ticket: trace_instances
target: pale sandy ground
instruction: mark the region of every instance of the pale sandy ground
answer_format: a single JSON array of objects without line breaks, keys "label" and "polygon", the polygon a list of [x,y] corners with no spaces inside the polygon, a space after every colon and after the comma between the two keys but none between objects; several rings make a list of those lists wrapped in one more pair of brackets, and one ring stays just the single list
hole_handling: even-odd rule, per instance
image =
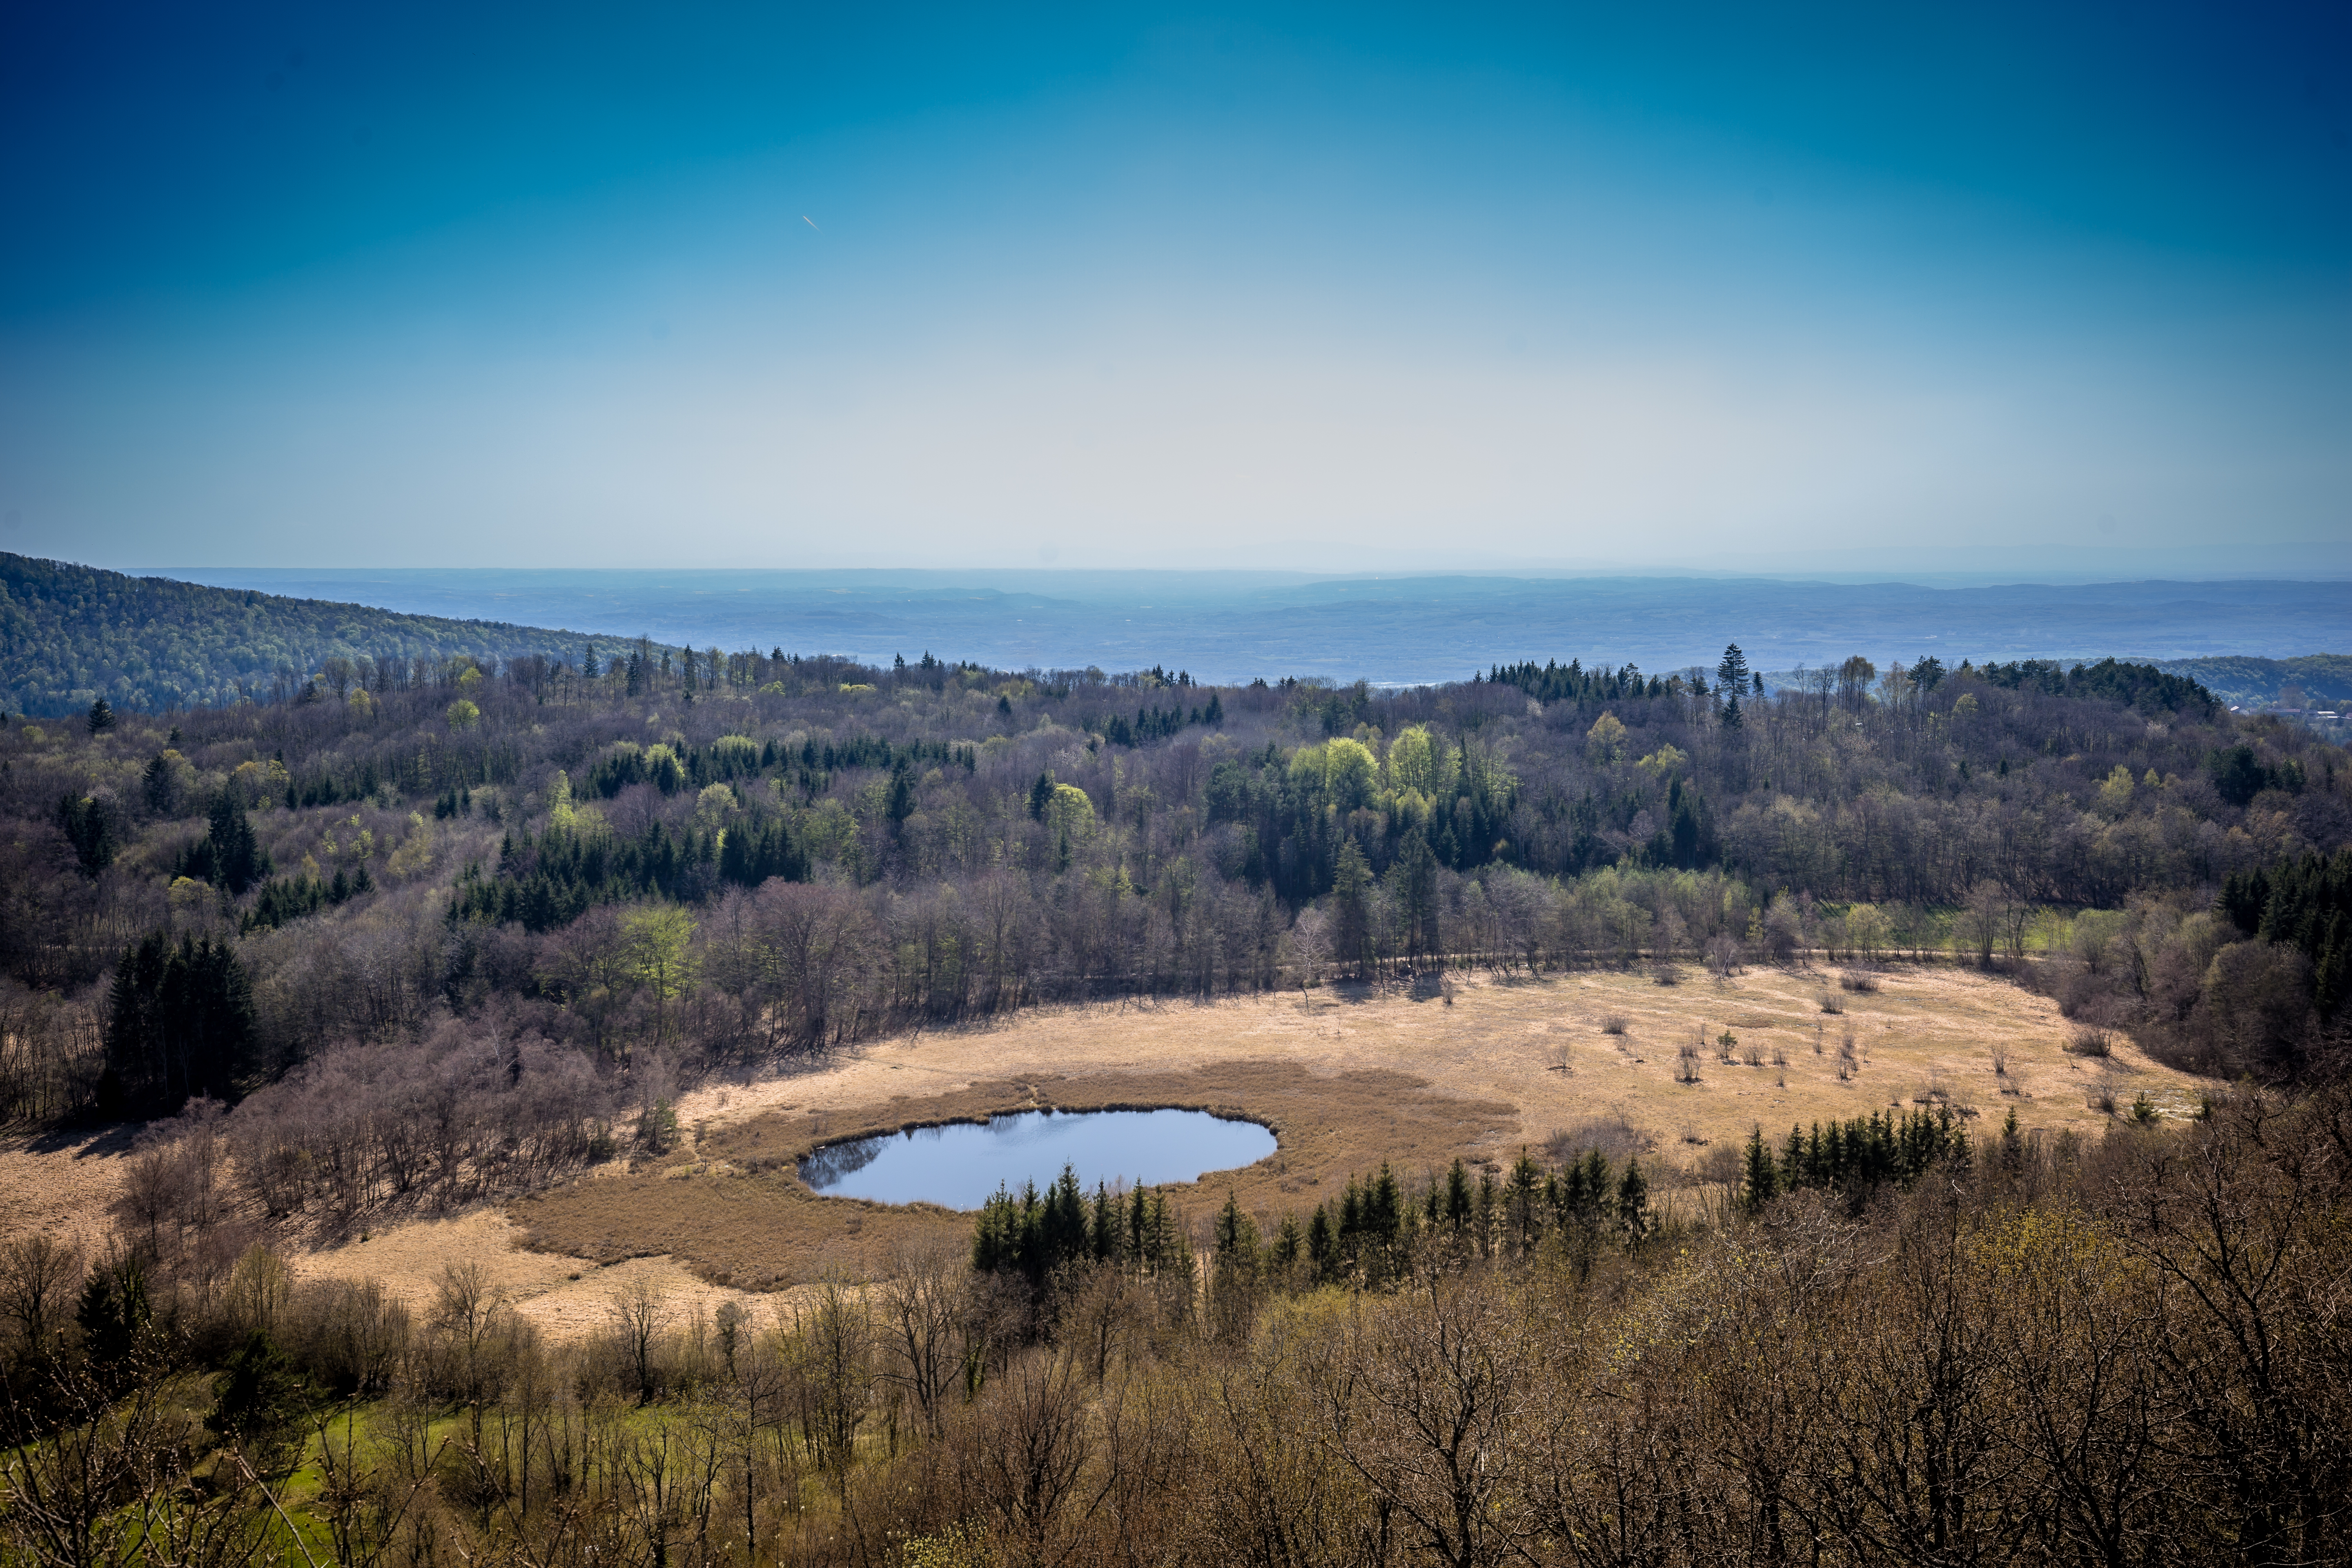
[{"label": "pale sandy ground", "polygon": [[709,1285],[667,1257],[634,1258],[600,1268],[593,1262],[517,1249],[515,1226],[501,1214],[485,1207],[452,1217],[409,1221],[360,1241],[291,1258],[289,1265],[299,1279],[378,1278],[421,1318],[432,1305],[437,1280],[447,1265],[469,1260],[480,1262],[490,1281],[520,1315],[557,1341],[573,1340],[611,1326],[614,1293],[641,1279],[650,1279],[663,1293],[675,1321],[682,1325],[698,1310],[713,1318],[721,1303],[734,1300],[764,1318],[793,1293],[758,1295]]},{"label": "pale sandy ground", "polygon": [[[995,1028],[922,1032],[871,1043],[819,1071],[753,1082],[703,1086],[680,1101],[681,1127],[710,1131],[772,1110],[806,1111],[819,1137],[827,1113],[991,1079],[1202,1067],[1274,1057],[1329,1072],[1381,1068],[1417,1074],[1450,1094],[1519,1106],[1519,1126],[1495,1130],[1487,1153],[1599,1114],[1621,1111],[1667,1150],[1746,1136],[1754,1125],[1782,1135],[1790,1124],[1912,1107],[1933,1088],[1975,1111],[1978,1133],[1992,1131],[2013,1104],[2023,1127],[2095,1133],[2108,1120],[2086,1103],[2092,1084],[2107,1078],[2124,1107],[2143,1089],[2168,1117],[2189,1116],[2213,1085],[2154,1063],[2119,1037],[2107,1063],[2072,1057],[2062,1048],[2073,1031],[2052,1002],[1993,976],[1932,966],[1885,973],[1875,994],[1838,993],[1834,972],[1753,970],[1720,984],[1692,968],[1671,988],[1640,973],[1581,973],[1532,982],[1457,978],[1454,1005],[1394,994],[1359,999],[1333,989],[1206,1003],[1129,1004],[1029,1011]],[[1761,1068],[1720,1064],[1711,1044],[1725,1028],[1764,1052]],[[1709,1043],[1698,1085],[1675,1083],[1676,1047],[1702,1034]],[[1837,1045],[1851,1025],[1863,1068],[1847,1083],[1836,1079]],[[1995,1043],[2007,1046],[2013,1094],[2004,1094],[1990,1057]],[[1630,1019],[1622,1038],[1602,1034],[1600,1021],[1612,1012]],[[1845,1014],[1823,1015],[1818,998],[1836,993]]]},{"label": "pale sandy ground", "polygon": [[[1498,1156],[1591,1116],[1620,1111],[1650,1135],[1661,1158],[1689,1163],[1706,1144],[1744,1141],[1754,1125],[1777,1137],[1792,1123],[1912,1106],[1933,1087],[1979,1113],[1970,1125],[1982,1139],[2013,1105],[2024,1127],[2096,1133],[2108,1121],[2085,1104],[2090,1086],[2105,1077],[2124,1106],[2144,1090],[2168,1117],[2188,1116],[2212,1085],[2154,1064],[2120,1038],[2106,1064],[2065,1054],[2070,1029],[2051,1003],[1997,978],[1943,968],[1895,969],[1875,994],[1843,994],[1843,1016],[1822,1015],[1817,997],[1834,987],[1834,972],[1753,971],[1720,984],[1692,969],[1679,986],[1659,987],[1645,974],[1580,973],[1531,982],[1456,978],[1454,1003],[1321,988],[1310,994],[1031,1010],[998,1026],[916,1033],[867,1044],[814,1071],[701,1087],[680,1101],[679,1121],[690,1137],[772,1110],[803,1111],[820,1138],[828,1114],[997,1079],[1193,1068],[1276,1058],[1335,1074],[1376,1068],[1415,1073],[1452,1095],[1517,1106],[1517,1125],[1493,1128],[1477,1152]],[[640,1258],[607,1266],[516,1248],[517,1226],[488,1207],[452,1217],[408,1221],[361,1240],[289,1258],[298,1277],[376,1277],[421,1310],[446,1263],[478,1259],[522,1314],[557,1339],[573,1339],[609,1323],[613,1291],[641,1277],[659,1283],[680,1319],[733,1299],[769,1313],[794,1294],[754,1295],[706,1284],[669,1258]],[[102,1250],[127,1142],[119,1136],[50,1151],[0,1146],[0,1242],[40,1231]],[[1765,1066],[1722,1065],[1709,1049],[1699,1085],[1674,1081],[1677,1045],[1727,1029],[1764,1050]],[[1850,1083],[1835,1079],[1837,1041],[1851,1024],[1863,1067]],[[1990,1057],[1995,1043],[2008,1046],[2015,1094],[2004,1094]],[[1602,1034],[1599,1020],[1614,1012],[1631,1020],[1622,1039]]]}]

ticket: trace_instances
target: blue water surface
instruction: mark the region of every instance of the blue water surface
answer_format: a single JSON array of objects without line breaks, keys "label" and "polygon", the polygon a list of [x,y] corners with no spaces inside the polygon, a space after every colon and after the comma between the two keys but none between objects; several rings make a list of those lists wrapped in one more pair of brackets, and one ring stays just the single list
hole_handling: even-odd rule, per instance
[{"label": "blue water surface", "polygon": [[1089,1194],[1100,1183],[1155,1184],[1189,1182],[1206,1173],[1242,1168],[1275,1152],[1276,1139],[1256,1123],[1192,1110],[1165,1109],[1153,1110],[1034,1111],[996,1116],[988,1121],[921,1128],[824,1146],[801,1161],[800,1173],[812,1188],[826,1194],[892,1203],[925,1201],[957,1209],[976,1209],[1002,1185],[1017,1194],[1030,1181],[1042,1190],[1070,1164]]}]

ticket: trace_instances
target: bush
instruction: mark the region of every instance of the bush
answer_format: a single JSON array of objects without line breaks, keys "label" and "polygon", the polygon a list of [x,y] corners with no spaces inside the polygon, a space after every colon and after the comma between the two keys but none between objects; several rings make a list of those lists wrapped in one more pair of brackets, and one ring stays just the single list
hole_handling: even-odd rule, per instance
[{"label": "bush", "polygon": [[2070,1054],[2089,1058],[2106,1058],[2112,1055],[2113,1038],[2107,1030],[2095,1026],[2082,1026],[2073,1032],[2063,1048]]}]

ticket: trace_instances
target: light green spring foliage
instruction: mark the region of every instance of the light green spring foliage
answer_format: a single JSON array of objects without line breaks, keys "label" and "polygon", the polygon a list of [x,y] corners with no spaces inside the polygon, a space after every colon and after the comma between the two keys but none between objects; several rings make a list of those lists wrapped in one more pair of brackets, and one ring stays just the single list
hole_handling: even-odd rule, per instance
[{"label": "light green spring foliage", "polygon": [[1404,729],[1388,744],[1384,759],[1362,741],[1346,736],[1299,748],[1289,759],[1290,778],[1318,794],[1326,808],[1343,814],[1368,809],[1391,816],[1405,827],[1429,825],[1458,794],[1496,801],[1507,800],[1517,779],[1491,752],[1451,745],[1419,724]]},{"label": "light green spring foliage", "polygon": [[1637,764],[1662,779],[1681,771],[1688,762],[1688,754],[1668,742],[1661,745],[1657,751],[1640,759]]},{"label": "light green spring foliage", "polygon": [[2130,770],[2126,764],[2117,763],[2099,788],[2097,794],[2098,809],[2109,817],[2120,817],[2129,811],[2137,787]]},{"label": "light green spring foliage", "polygon": [[1045,810],[1045,820],[1057,832],[1079,838],[1090,832],[1096,825],[1097,816],[1091,799],[1084,790],[1073,785],[1062,784],[1055,785]]},{"label": "light green spring foliage", "polygon": [[1597,765],[1615,763],[1624,754],[1628,732],[1625,725],[1612,713],[1604,712],[1587,731],[1586,745],[1588,759]]},{"label": "light green spring foliage", "polygon": [[703,788],[697,797],[694,817],[696,826],[705,832],[719,830],[738,809],[739,805],[733,787],[725,784],[713,784]]},{"label": "light green spring foliage", "polygon": [[1454,748],[1430,734],[1425,726],[1413,725],[1402,731],[1390,745],[1387,760],[1389,787],[1397,793],[1412,792],[1428,800],[1451,793],[1455,779],[1457,752]]},{"label": "light green spring foliage", "polygon": [[1293,755],[1289,765],[1292,775],[1314,787],[1342,811],[1353,810],[1370,804],[1380,778],[1380,766],[1369,749],[1357,740],[1344,737],[1301,748]]},{"label": "light green spring foliage", "polygon": [[696,962],[690,944],[695,924],[683,907],[657,906],[631,911],[622,921],[626,962],[631,979],[663,1003],[677,997],[690,986],[696,977]]}]

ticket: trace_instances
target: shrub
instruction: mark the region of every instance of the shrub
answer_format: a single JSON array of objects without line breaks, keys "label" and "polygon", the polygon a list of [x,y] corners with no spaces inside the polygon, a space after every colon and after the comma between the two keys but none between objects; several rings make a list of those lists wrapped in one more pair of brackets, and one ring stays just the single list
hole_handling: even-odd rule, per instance
[{"label": "shrub", "polygon": [[2063,1048],[2070,1054],[2089,1058],[2106,1058],[2112,1055],[2113,1038],[2106,1029],[2087,1026],[2074,1030]]}]

